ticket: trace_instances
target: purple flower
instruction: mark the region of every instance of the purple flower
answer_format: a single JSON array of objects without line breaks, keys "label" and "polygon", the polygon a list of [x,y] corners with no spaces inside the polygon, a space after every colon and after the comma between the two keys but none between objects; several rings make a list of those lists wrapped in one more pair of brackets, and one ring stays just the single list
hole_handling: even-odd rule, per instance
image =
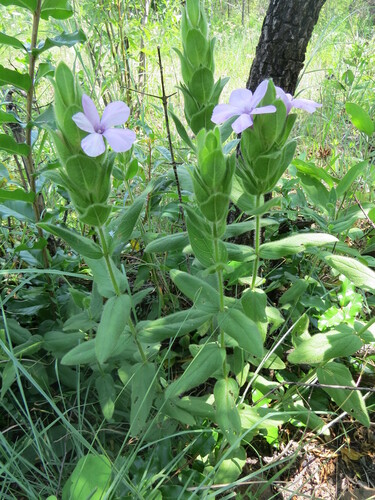
[{"label": "purple flower", "polygon": [[286,107],[287,115],[293,107],[304,110],[310,113],[315,112],[317,108],[322,107],[322,105],[313,101],[305,99],[296,99],[290,94],[284,92],[281,88],[276,86],[276,96],[281,99],[284,103]]},{"label": "purple flower", "polygon": [[127,120],[130,113],[129,107],[124,103],[120,101],[116,101],[109,104],[105,108],[101,119],[94,103],[88,95],[82,95],[82,104],[84,112],[80,112],[73,115],[72,119],[80,129],[90,133],[81,142],[82,149],[89,157],[96,157],[104,153],[105,149],[104,136],[114,151],[118,153],[129,150],[136,138],[135,132],[127,129],[113,128],[114,126],[124,124]]},{"label": "purple flower", "polygon": [[268,84],[268,80],[264,80],[257,88],[254,93],[247,89],[237,89],[232,92],[229,99],[229,104],[219,104],[214,108],[211,120],[216,124],[220,124],[237,115],[239,117],[232,123],[232,128],[236,133],[240,133],[253,125],[253,115],[260,114],[271,113],[276,112],[276,107],[272,105],[269,105],[257,108],[257,106],[266,94]]}]

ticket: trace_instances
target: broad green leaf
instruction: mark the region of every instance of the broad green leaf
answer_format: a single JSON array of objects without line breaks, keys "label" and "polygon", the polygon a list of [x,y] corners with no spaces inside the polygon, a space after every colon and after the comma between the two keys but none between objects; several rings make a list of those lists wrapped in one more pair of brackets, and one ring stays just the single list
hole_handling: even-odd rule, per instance
[{"label": "broad green leaf", "polygon": [[80,30],[69,33],[64,32],[60,35],[56,37],[52,38],[48,38],[44,41],[40,42],[37,47],[33,52],[34,54],[39,55],[43,52],[48,50],[54,47],[64,47],[62,46],[71,47],[78,43],[82,43],[86,41],[86,37],[83,31],[80,28]]},{"label": "broad green leaf", "polygon": [[[237,480],[246,464],[247,456],[246,450],[242,447],[236,448],[238,449],[233,449],[229,454],[219,465],[216,469],[214,480],[216,484],[228,484],[233,483]],[[208,468],[204,468],[206,472],[209,472]]]},{"label": "broad green leaf", "polygon": [[99,399],[99,401],[102,411],[104,417],[109,421],[112,417],[115,409],[116,391],[113,378],[109,373],[100,376],[95,380],[95,384]]},{"label": "broad green leaf", "polygon": [[197,308],[208,313],[210,312],[214,313],[219,311],[220,305],[219,293],[210,285],[201,279],[179,270],[171,270],[170,275],[172,280],[179,289],[192,301],[193,301]]},{"label": "broad green leaf", "polygon": [[20,73],[17,71],[6,68],[0,64],[0,86],[5,85],[9,85],[28,91],[31,85],[31,81],[30,76],[26,73]]},{"label": "broad green leaf", "polygon": [[294,159],[291,164],[294,165],[300,173],[305,174],[308,176],[316,178],[317,180],[321,180],[325,181],[330,188],[334,187],[334,178],[326,172],[323,168],[317,167],[314,163],[310,162],[306,162],[300,159]]},{"label": "broad green leaf", "polygon": [[134,375],[131,381],[132,386],[130,418],[130,432],[133,437],[139,436],[144,429],[148,417],[150,412],[155,393],[154,388],[156,369],[156,365],[152,363],[140,363],[134,366]]},{"label": "broad green leaf", "polygon": [[371,269],[355,259],[350,257],[335,255],[328,255],[323,258],[329,265],[347,277],[355,286],[369,290],[375,291],[375,272]]},{"label": "broad green leaf", "polygon": [[239,389],[236,381],[231,378],[225,378],[217,381],[214,388],[214,393],[216,409],[216,420],[227,441],[233,446],[237,443],[237,447],[240,441],[239,438],[241,434],[241,419],[235,403],[239,393]]},{"label": "broad green leaf", "polygon": [[177,420],[185,425],[192,426],[196,424],[196,420],[191,414],[190,412],[186,411],[180,407],[179,407],[177,403],[179,398],[176,398],[176,400],[169,399],[163,402],[163,407],[162,405],[163,412],[173,419]]},{"label": "broad green leaf", "polygon": [[52,18],[61,20],[69,18],[73,15],[73,11],[70,4],[67,0],[44,0],[41,11],[41,15],[42,19],[48,20],[48,17],[52,17]]},{"label": "broad green leaf", "polygon": [[180,377],[168,386],[165,392],[166,399],[178,397],[181,394],[188,391],[193,388],[198,386],[203,383],[209,378],[223,365],[226,354],[225,349],[221,349],[216,343],[209,343],[202,346]]},{"label": "broad green leaf", "polygon": [[62,494],[62,500],[81,500],[85,499],[96,500],[100,500],[105,497],[111,481],[112,469],[110,460],[104,455],[97,455],[89,454],[81,458],[78,462],[72,474],[64,486]]},{"label": "broad green leaf", "polygon": [[263,353],[263,338],[255,322],[253,321],[241,311],[236,309],[226,309],[225,311],[218,314],[218,324],[224,331],[228,335],[236,341],[241,348],[257,357],[262,357]]},{"label": "broad green leaf", "polygon": [[8,190],[4,189],[0,189],[0,200],[17,200],[27,202],[32,204],[35,198],[35,193],[31,192],[27,192],[22,189]]},{"label": "broad green leaf", "polygon": [[3,202],[5,203],[0,204],[0,214],[6,217],[14,217],[18,220],[30,222],[35,223],[35,215],[32,207],[30,203],[25,202],[17,200],[7,200]]},{"label": "broad green leaf", "polygon": [[[286,412],[290,412],[291,418],[301,422],[309,428],[316,432],[320,431],[324,428],[325,424],[324,420],[316,415],[314,412],[306,408],[301,400],[297,400],[292,403],[286,402],[283,406]],[[322,433],[329,436],[330,434],[329,429]]]},{"label": "broad green leaf", "polygon": [[[248,220],[246,221],[237,223],[233,223],[227,226],[225,233],[223,237],[225,239],[234,237],[254,230],[255,228],[255,220]],[[264,227],[272,225],[277,225],[276,221],[272,219],[261,219],[261,226]]]},{"label": "broad green leaf", "polygon": [[131,308],[131,298],[127,295],[121,295],[109,298],[104,306],[99,326],[97,331],[95,345],[96,355],[100,364],[103,364],[110,356],[114,350],[121,334],[127,326]]},{"label": "broad green leaf", "polygon": [[168,110],[169,114],[171,115],[176,127],[178,133],[183,141],[194,151],[195,151],[195,147],[188,134],[185,128],[177,116],[170,110]]},{"label": "broad green leaf", "polygon": [[322,182],[314,177],[309,176],[301,173],[298,173],[301,183],[307,196],[314,205],[318,208],[322,210],[327,211],[327,207],[329,200],[329,192]]},{"label": "broad green leaf", "polygon": [[190,309],[189,310],[176,312],[168,316],[151,321],[140,321],[137,325],[137,337],[141,342],[148,343],[154,343],[161,342],[164,340],[182,336],[198,328],[213,316],[210,314],[202,314],[202,310]]},{"label": "broad green leaf", "polygon": [[44,334],[43,339],[43,347],[45,350],[54,352],[57,351],[67,351],[73,349],[79,342],[84,340],[85,334],[86,333],[77,331],[77,332],[68,333],[60,331],[51,331]]},{"label": "broad green leaf", "polygon": [[128,207],[124,209],[120,216],[112,221],[107,229],[114,231],[114,240],[119,243],[126,244],[130,239],[138,219],[142,211],[145,201],[145,196],[140,196]]},{"label": "broad green leaf", "polygon": [[185,53],[191,64],[196,67],[199,67],[200,64],[205,62],[206,58],[207,48],[208,50],[208,44],[205,38],[202,34],[198,29],[189,30],[186,38],[186,42]]},{"label": "broad green leaf", "polygon": [[340,198],[346,193],[352,184],[360,174],[361,174],[368,164],[367,160],[358,163],[350,168],[344,176],[337,185],[336,189],[337,197]]},{"label": "broad green leaf", "polygon": [[[102,297],[110,298],[116,294],[112,280],[108,270],[108,267],[104,257],[97,259],[90,259],[86,257],[86,263],[90,268],[92,273],[99,292]],[[127,279],[125,275],[119,270],[111,258],[109,260],[116,282],[118,285],[121,293],[125,291],[127,287]]]},{"label": "broad green leaf", "polygon": [[280,298],[279,302],[281,305],[290,304],[296,304],[297,302],[307,289],[309,285],[308,281],[303,279],[297,279],[292,285]]},{"label": "broad green leaf", "polygon": [[188,244],[189,240],[188,236],[186,232],[181,232],[179,233],[172,234],[165,236],[159,237],[154,240],[147,245],[145,249],[146,253],[156,253],[171,252],[181,250]]},{"label": "broad green leaf", "polygon": [[203,104],[209,101],[210,96],[211,96],[214,84],[214,80],[212,71],[205,67],[200,67],[193,75],[191,81],[189,85],[190,90],[194,97],[199,102]]},{"label": "broad green leaf", "polygon": [[32,336],[30,331],[20,325],[15,319],[11,318],[7,318],[5,323],[1,317],[0,322],[0,328],[4,328],[8,333],[10,337],[12,344],[21,344],[29,340]]},{"label": "broad green leaf", "polygon": [[346,110],[350,117],[352,123],[359,131],[364,132],[367,136],[371,137],[374,132],[374,123],[371,119],[367,112],[361,107],[355,103],[347,102],[345,105]]},{"label": "broad green leaf", "polygon": [[206,402],[207,397],[185,396],[181,398],[177,398],[174,401],[176,405],[194,415],[198,417],[204,418],[208,418],[214,420],[215,415],[215,411],[212,405]]},{"label": "broad green leaf", "polygon": [[45,223],[40,223],[37,225],[44,230],[52,234],[61,238],[67,242],[75,251],[85,257],[92,259],[98,259],[102,258],[103,254],[101,248],[94,242],[90,239],[82,236],[78,233],[73,230],[51,224]]},{"label": "broad green leaf", "polygon": [[313,247],[317,247],[332,244],[338,241],[337,238],[329,234],[323,233],[300,233],[283,239],[266,243],[260,246],[260,257],[264,259],[279,259],[283,257],[305,251],[306,248]]},{"label": "broad green leaf", "polygon": [[22,358],[23,356],[30,355],[37,352],[42,348],[43,344],[43,339],[44,338],[39,335],[33,335],[25,342],[15,347],[13,351],[15,356],[19,357],[17,358]]},{"label": "broad green leaf", "polygon": [[25,46],[16,38],[5,34],[6,33],[0,32],[0,44],[2,45],[6,45],[11,46],[18,49],[26,50]]},{"label": "broad green leaf", "polygon": [[198,219],[195,217],[188,210],[188,215],[186,218],[186,225],[188,233],[188,243],[190,240],[191,247],[194,254],[201,264],[207,268],[211,266],[215,263],[214,256],[214,251],[213,240],[211,236],[207,234],[205,227],[205,221],[203,221],[203,224],[197,224]]},{"label": "broad green leaf", "polygon": [[70,351],[62,358],[61,363],[68,366],[84,364],[92,364],[96,363],[95,343],[95,339],[91,339],[80,344],[74,348]]},{"label": "broad green leaf", "polygon": [[339,331],[333,330],[327,333],[316,334],[300,343],[288,356],[288,361],[294,364],[318,364],[336,358],[349,356],[353,354],[361,348],[363,344],[359,337],[353,331],[350,327],[343,325]]},{"label": "broad green leaf", "polygon": [[[354,418],[358,420],[361,424],[367,427],[370,427],[370,421],[366,407],[366,405],[360,391],[351,391],[346,389],[328,388],[323,387],[323,390],[328,393],[331,398],[345,411]],[[356,387],[349,369],[342,364],[331,362],[317,369],[317,374],[319,383],[327,385],[342,386],[349,386]]]},{"label": "broad green leaf", "polygon": [[24,8],[33,12],[36,10],[37,6],[37,0],[0,0],[0,5],[8,6],[11,5],[15,5]]},{"label": "broad green leaf", "polygon": [[[0,134],[0,149],[12,154],[19,155],[28,156],[30,149],[28,145],[24,143],[18,143],[10,136],[6,134]],[[1,67],[0,69],[0,75],[1,73]],[[1,75],[0,78],[1,81]]]},{"label": "broad green leaf", "polygon": [[16,117],[14,113],[9,113],[0,110],[0,124],[5,123],[20,123],[20,120]]}]

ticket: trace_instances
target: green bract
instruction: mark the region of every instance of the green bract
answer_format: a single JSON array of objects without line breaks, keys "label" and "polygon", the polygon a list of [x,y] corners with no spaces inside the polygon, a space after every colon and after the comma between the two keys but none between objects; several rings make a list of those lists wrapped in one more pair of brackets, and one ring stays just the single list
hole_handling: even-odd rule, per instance
[{"label": "green bract", "polygon": [[273,104],[276,108],[276,112],[264,114],[255,115],[253,126],[242,133],[240,146],[242,151],[239,158],[237,172],[246,192],[252,195],[261,195],[271,191],[293,159],[296,146],[296,141],[287,141],[297,115],[291,114],[287,115],[286,108],[282,100],[276,98],[275,88],[273,82],[269,81],[267,92],[262,101],[263,106]]},{"label": "green bract", "polygon": [[215,126],[211,121],[212,112],[219,99],[222,90],[229,78],[220,79],[214,82],[214,51],[215,39],[209,39],[207,20],[201,2],[197,0],[187,0],[185,8],[182,13],[181,30],[183,51],[175,49],[180,59],[183,82],[180,87],[184,95],[185,109],[185,118],[195,135],[203,128],[211,129]]}]

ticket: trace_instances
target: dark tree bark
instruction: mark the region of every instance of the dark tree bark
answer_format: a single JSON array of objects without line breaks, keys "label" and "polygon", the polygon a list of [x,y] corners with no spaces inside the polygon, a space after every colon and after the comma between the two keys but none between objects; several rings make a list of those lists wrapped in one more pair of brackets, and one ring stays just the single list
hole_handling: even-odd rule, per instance
[{"label": "dark tree bark", "polygon": [[272,78],[274,83],[293,95],[297,85],[298,77],[304,63],[306,49],[321,10],[326,0],[271,0],[263,24],[261,34],[256,51],[256,55],[251,67],[249,78],[246,87],[253,91],[265,78]]}]

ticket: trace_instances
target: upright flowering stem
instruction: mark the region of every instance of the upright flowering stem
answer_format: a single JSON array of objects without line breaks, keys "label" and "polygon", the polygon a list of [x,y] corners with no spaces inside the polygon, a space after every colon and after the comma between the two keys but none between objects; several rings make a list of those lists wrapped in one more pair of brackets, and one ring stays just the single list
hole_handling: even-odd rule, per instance
[{"label": "upright flowering stem", "polygon": [[[225,305],[224,300],[224,290],[223,273],[221,268],[218,268],[216,272],[218,279],[219,296],[220,304],[220,312],[224,312]],[[217,263],[220,261],[219,244],[220,237],[218,236],[217,223],[214,222],[212,225],[213,233],[214,257]],[[220,340],[220,344],[221,348],[225,349],[225,338],[223,329],[218,325]],[[223,371],[224,377],[227,375],[225,362],[224,360],[223,367]]]},{"label": "upright flowering stem", "polygon": [[[255,218],[255,222],[256,222],[254,238],[255,242],[254,241],[254,246],[256,258],[255,258],[253,270],[252,283],[251,288],[253,289],[255,288],[258,268],[259,262],[259,249],[260,245],[261,223],[261,215],[256,214]],[[256,208],[259,208],[261,204],[261,195],[257,195],[256,200]]]},{"label": "upright flowering stem", "polygon": [[[114,289],[117,296],[121,295],[120,289],[115,277],[112,264],[110,258],[109,252],[103,229],[100,227],[98,227],[98,232],[103,252],[103,254],[107,267],[110,278]],[[140,354],[143,362],[147,364],[147,358],[142,347],[142,346],[136,337],[136,329],[130,317],[128,323],[130,329]]]}]

